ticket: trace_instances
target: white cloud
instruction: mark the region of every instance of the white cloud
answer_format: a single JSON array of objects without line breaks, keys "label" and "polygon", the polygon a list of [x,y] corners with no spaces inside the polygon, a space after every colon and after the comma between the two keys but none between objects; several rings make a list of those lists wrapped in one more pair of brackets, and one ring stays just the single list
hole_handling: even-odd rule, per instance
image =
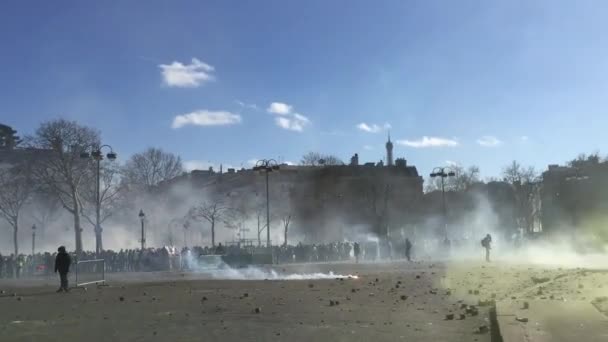
[{"label": "white cloud", "polygon": [[359,123],[356,127],[360,130],[365,132],[374,133],[378,133],[381,129],[379,125],[373,124],[369,125],[365,123]]},{"label": "white cloud", "polygon": [[274,114],[282,115],[286,115],[291,113],[294,107],[285,103],[278,102],[274,102],[270,104],[270,105],[267,109],[268,112]]},{"label": "white cloud", "polygon": [[369,145],[364,145],[363,148],[365,150],[373,150],[373,146]]},{"label": "white cloud", "polygon": [[272,102],[267,109],[269,113],[278,115],[275,118],[275,123],[277,126],[287,130],[290,130],[299,132],[303,131],[306,126],[310,124],[310,120],[305,116],[299,113],[293,112],[293,106],[285,103],[277,102]]},{"label": "white cloud", "polygon": [[259,110],[259,107],[255,104],[251,103],[246,103],[239,100],[235,100],[235,103],[241,107],[243,108],[255,110]]},{"label": "white cloud", "polygon": [[304,130],[304,128],[311,122],[308,118],[298,113],[294,113],[293,115],[276,117],[275,120],[276,125],[284,129],[289,130],[300,132]]},{"label": "white cloud", "polygon": [[459,166],[461,165],[457,162],[449,160],[446,160],[445,163],[449,166]]},{"label": "white cloud", "polygon": [[485,147],[494,147],[499,145],[502,144],[502,141],[497,138],[493,136],[484,136],[480,138],[477,141],[478,144]]},{"label": "white cloud", "polygon": [[282,163],[288,165],[292,166],[297,164],[296,163],[289,161],[285,161]]},{"label": "white cloud", "polygon": [[438,147],[454,147],[459,146],[459,142],[453,139],[444,138],[438,137],[432,137],[424,136],[420,139],[416,140],[397,140],[396,143],[400,145],[417,148]]},{"label": "white cloud", "polygon": [[522,142],[527,142],[529,139],[529,137],[524,135],[525,136],[521,136],[520,139]]},{"label": "white cloud", "polygon": [[165,84],[170,87],[193,88],[197,87],[207,82],[214,80],[215,78],[212,74],[214,70],[214,67],[195,58],[192,58],[191,64],[185,64],[175,61],[170,64],[160,64],[159,66]]},{"label": "white cloud", "polygon": [[362,131],[370,133],[377,133],[383,130],[387,130],[391,128],[391,125],[388,123],[386,123],[382,126],[375,124],[368,124],[363,122],[356,125],[356,128]]},{"label": "white cloud", "polygon": [[173,121],[172,128],[180,128],[187,125],[210,126],[216,126],[238,124],[242,120],[240,115],[225,111],[218,111],[198,110],[193,112],[176,116]]}]

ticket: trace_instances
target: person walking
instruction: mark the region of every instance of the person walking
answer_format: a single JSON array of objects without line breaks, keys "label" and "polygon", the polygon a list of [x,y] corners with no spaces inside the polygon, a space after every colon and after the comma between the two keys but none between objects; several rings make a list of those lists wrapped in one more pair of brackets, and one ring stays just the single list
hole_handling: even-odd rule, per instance
[{"label": "person walking", "polygon": [[406,259],[409,261],[407,262],[411,261],[411,254],[412,244],[408,237],[407,239],[406,237],[405,244],[405,251]]},{"label": "person walking", "polygon": [[60,246],[58,249],[58,253],[55,259],[55,268],[54,266],[55,273],[59,272],[60,278],[60,287],[56,292],[69,292],[68,285],[68,276],[69,270],[71,263],[71,259],[64,246]]},{"label": "person walking", "polygon": [[485,248],[486,256],[486,261],[489,262],[490,262],[490,253],[492,238],[490,234],[487,234],[481,241],[481,246]]},{"label": "person walking", "polygon": [[354,245],[353,249],[355,258],[357,263],[359,262],[360,250],[360,246],[358,242],[355,242]]}]

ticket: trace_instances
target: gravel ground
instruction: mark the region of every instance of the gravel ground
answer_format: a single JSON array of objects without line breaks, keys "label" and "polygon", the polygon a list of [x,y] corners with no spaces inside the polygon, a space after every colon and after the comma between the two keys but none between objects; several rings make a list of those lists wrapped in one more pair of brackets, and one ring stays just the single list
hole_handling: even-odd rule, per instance
[{"label": "gravel ground", "polygon": [[228,341],[490,341],[489,314],[492,299],[524,300],[528,298],[552,300],[588,299],[592,301],[607,295],[603,286],[608,280],[607,272],[576,269],[551,269],[505,264],[484,264],[472,262],[438,263],[412,263],[397,262],[378,264],[323,264],[293,265],[273,268],[279,274],[310,274],[315,272],[358,275],[358,278],[301,280],[233,280],[212,279],[210,274],[177,273],[109,274],[109,287],[88,286],[86,290],[74,290],[67,294],[55,294],[56,285],[44,279],[22,281],[19,288],[13,280],[0,283],[0,341],[195,341],[219,339]]}]

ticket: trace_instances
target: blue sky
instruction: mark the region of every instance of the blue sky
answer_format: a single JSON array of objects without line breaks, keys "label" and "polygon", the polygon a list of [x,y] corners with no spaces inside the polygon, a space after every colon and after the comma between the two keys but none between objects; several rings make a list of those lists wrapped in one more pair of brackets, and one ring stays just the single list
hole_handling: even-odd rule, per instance
[{"label": "blue sky", "polygon": [[0,122],[12,125],[23,134],[31,133],[42,121],[62,117],[101,129],[104,143],[111,144],[123,159],[152,145],[177,153],[190,165],[221,164],[239,167],[256,158],[276,158],[297,162],[306,151],[333,153],[346,160],[357,151],[363,161],[377,161],[384,157],[384,144],[389,124],[396,157],[404,157],[424,174],[448,161],[480,166],[483,176],[495,176],[513,159],[540,169],[574,157],[581,152],[607,152],[608,103],[608,1],[306,1],[5,1],[0,12]]}]

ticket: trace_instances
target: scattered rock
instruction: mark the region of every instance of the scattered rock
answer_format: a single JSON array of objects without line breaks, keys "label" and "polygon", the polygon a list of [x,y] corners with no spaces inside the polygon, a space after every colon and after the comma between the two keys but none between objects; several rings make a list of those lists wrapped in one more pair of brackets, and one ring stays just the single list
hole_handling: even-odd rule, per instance
[{"label": "scattered rock", "polygon": [[531,279],[534,284],[538,284],[542,283],[547,282],[551,279],[547,277],[538,277],[532,276]]},{"label": "scattered rock", "polygon": [[445,316],[445,320],[453,320],[454,318],[454,314],[448,314]]},{"label": "scattered rock", "polygon": [[206,296],[203,296],[201,299],[201,301],[207,301],[208,300]]},{"label": "scattered rock", "polygon": [[250,295],[248,293],[244,293],[243,296],[243,297],[247,297]]},{"label": "scattered rock", "polygon": [[122,303],[125,299],[123,296],[120,296],[119,299]]},{"label": "scattered rock", "polygon": [[530,320],[528,318],[524,317],[516,317],[516,320],[520,322],[526,323]]},{"label": "scattered rock", "polygon": [[405,300],[404,301],[408,299],[408,296],[406,295],[402,295],[400,296],[401,300]]},{"label": "scattered rock", "polygon": [[489,329],[487,325],[483,325],[479,326],[476,330],[476,332],[480,334],[484,334],[490,331],[489,330]]},{"label": "scattered rock", "polygon": [[525,301],[524,303],[523,301],[523,308],[521,309],[529,309],[529,302]]},{"label": "scattered rock", "polygon": [[459,319],[462,320],[466,319],[466,315],[461,313],[460,315],[459,313]]},{"label": "scattered rock", "polygon": [[256,307],[254,310],[255,313],[257,314],[261,313],[261,308],[260,307]]},{"label": "scattered rock", "polygon": [[310,283],[308,285],[309,288],[313,288],[314,286],[314,284]]},{"label": "scattered rock", "polygon": [[351,290],[352,293],[356,293],[357,290],[354,288],[352,289]]},{"label": "scattered rock", "polygon": [[416,275],[416,279],[420,279],[420,275]]}]

